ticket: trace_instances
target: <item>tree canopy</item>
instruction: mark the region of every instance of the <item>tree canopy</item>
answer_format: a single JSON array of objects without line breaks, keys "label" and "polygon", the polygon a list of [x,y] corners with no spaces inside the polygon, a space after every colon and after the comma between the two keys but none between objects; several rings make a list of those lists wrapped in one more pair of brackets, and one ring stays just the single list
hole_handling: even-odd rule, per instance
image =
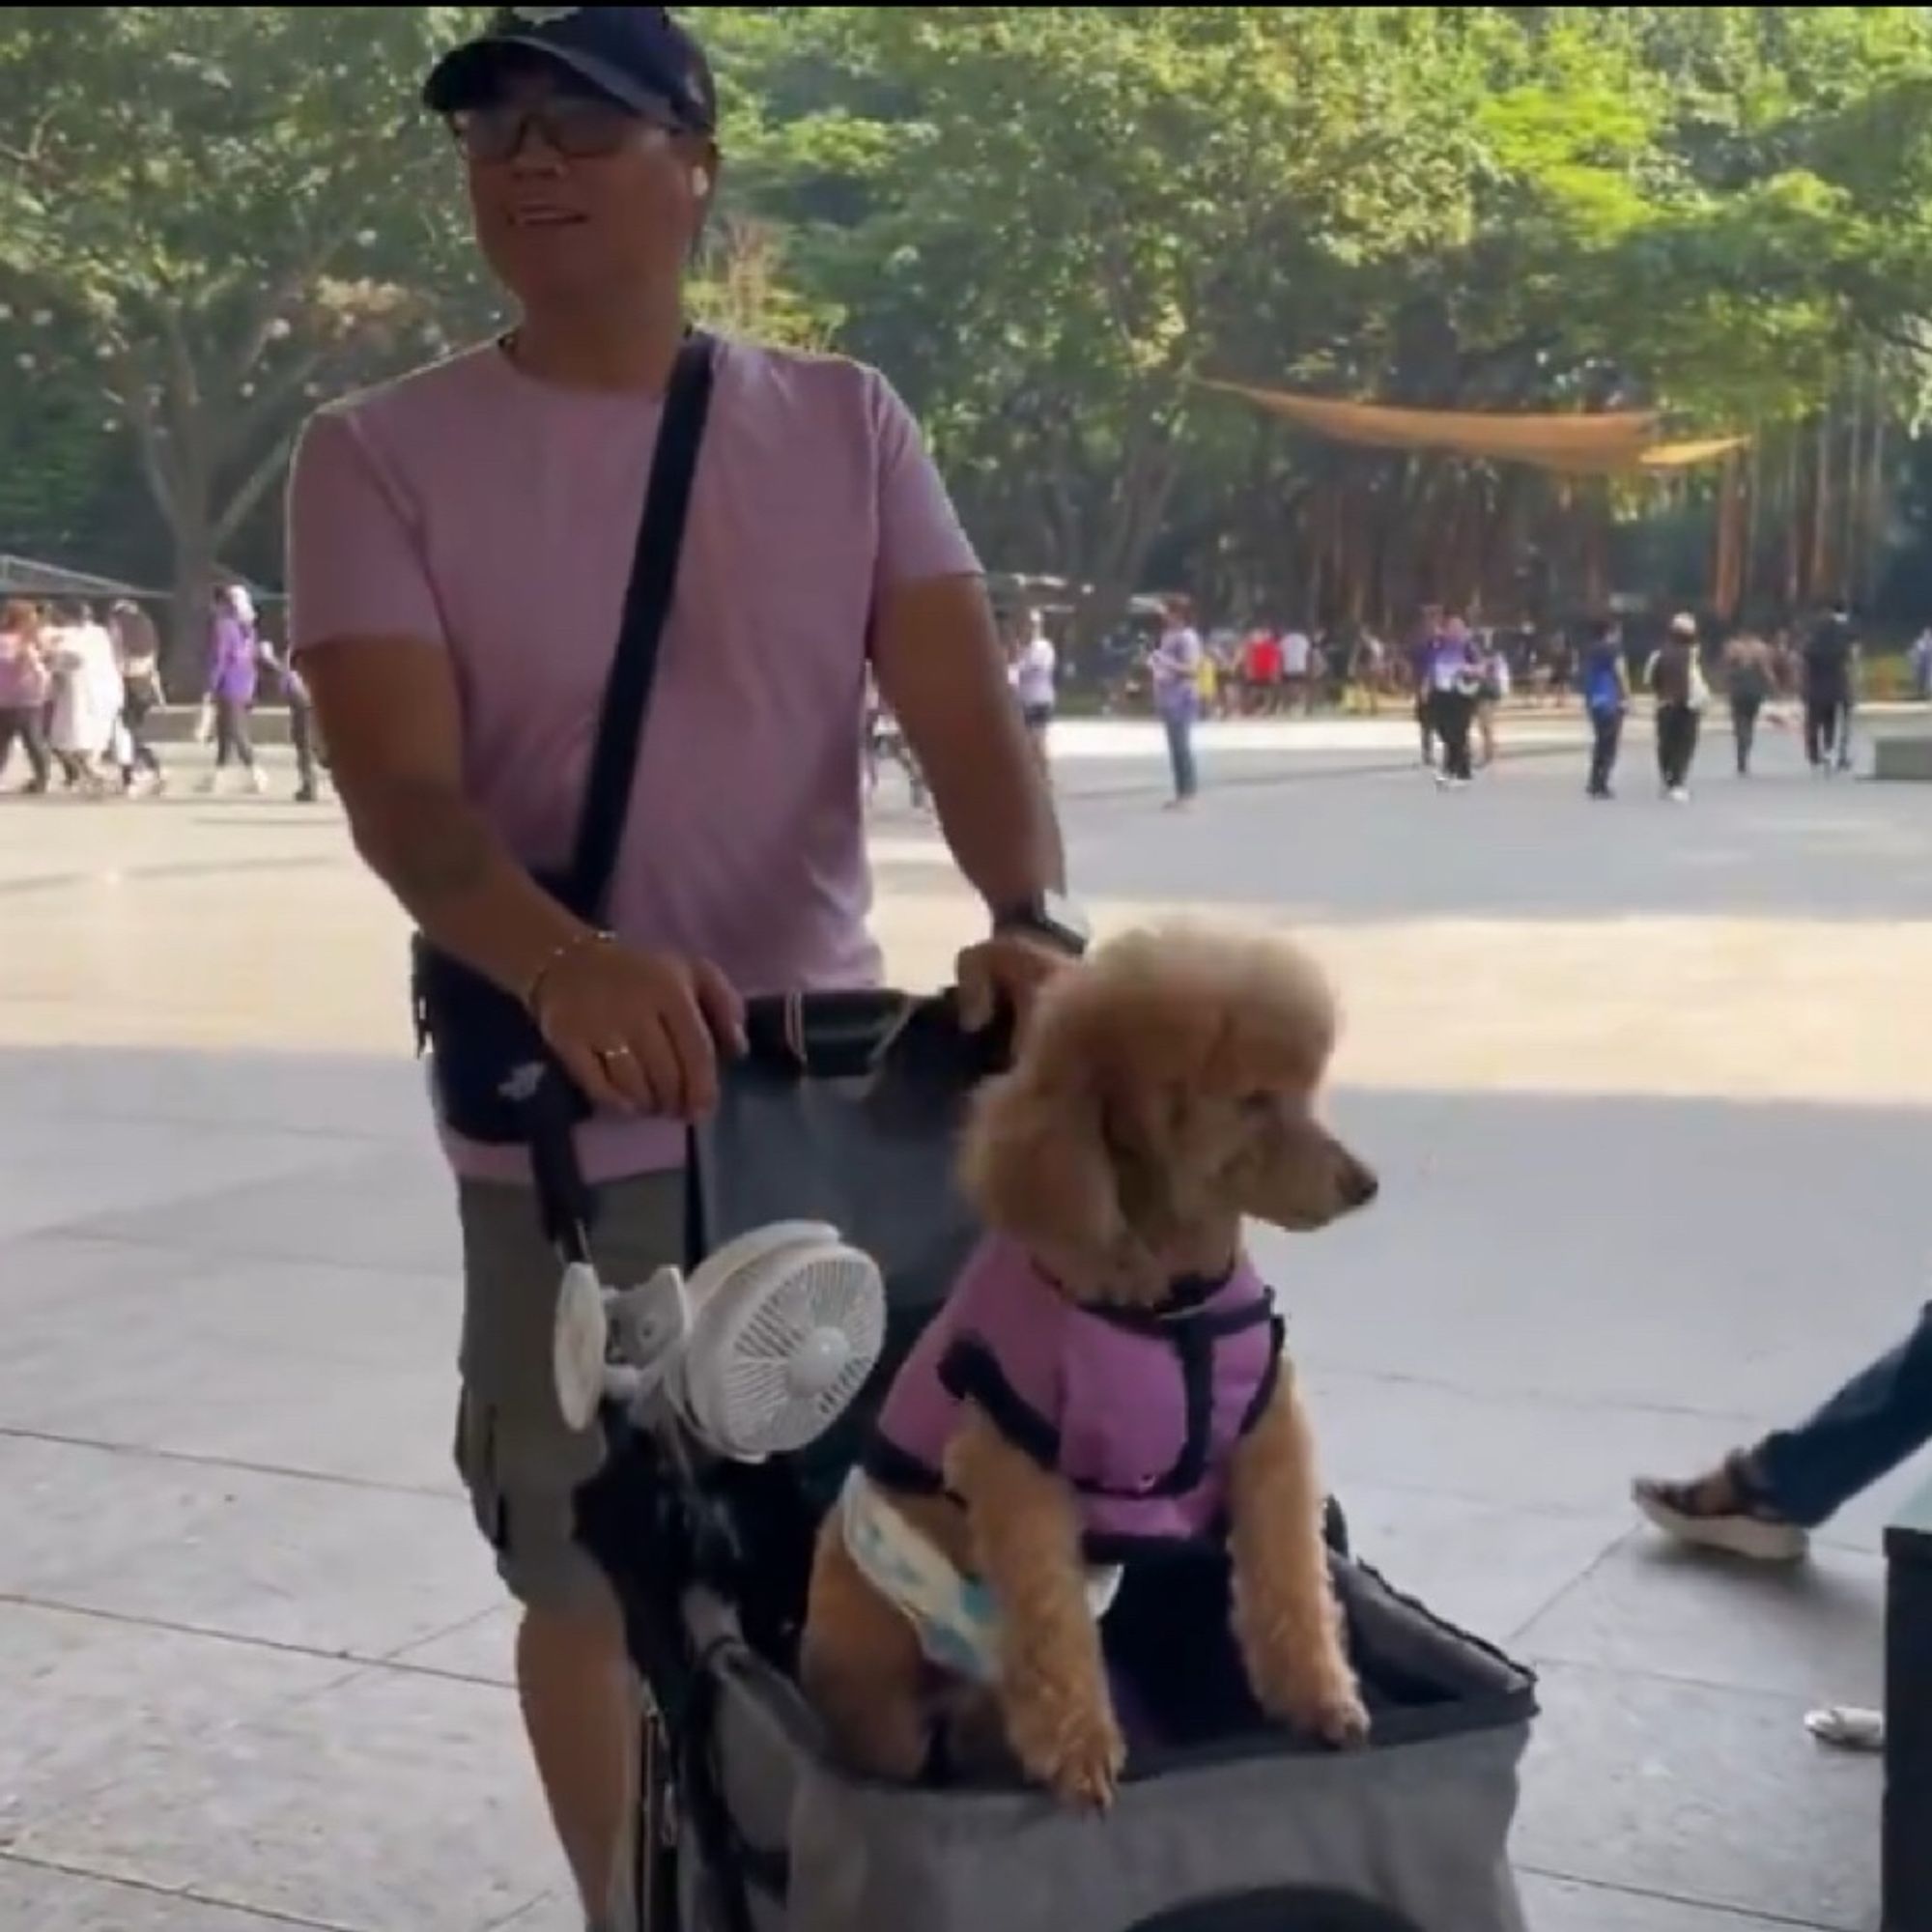
[{"label": "tree canopy", "polygon": [[[718,62],[726,109],[724,195],[698,300],[730,325],[879,361],[922,413],[989,563],[1068,579],[1098,624],[1135,588],[1184,582],[1229,610],[1384,621],[1426,593],[1481,603],[1500,615],[1602,595],[1628,576],[1730,606],[1879,590],[1911,476],[1932,325],[1932,16],[1919,8],[746,7],[688,10]],[[314,396],[418,360],[495,313],[467,250],[453,175],[411,102],[429,56],[475,9],[0,8],[0,429],[14,453],[0,490],[0,531],[44,532],[71,560],[129,569],[164,544],[185,590],[219,556],[268,575],[276,568],[271,502],[291,435]],[[1749,454],[1673,484],[1577,479],[1310,441],[1199,385],[1202,376],[1463,410],[1655,408],[1674,431],[1749,435]]]}]

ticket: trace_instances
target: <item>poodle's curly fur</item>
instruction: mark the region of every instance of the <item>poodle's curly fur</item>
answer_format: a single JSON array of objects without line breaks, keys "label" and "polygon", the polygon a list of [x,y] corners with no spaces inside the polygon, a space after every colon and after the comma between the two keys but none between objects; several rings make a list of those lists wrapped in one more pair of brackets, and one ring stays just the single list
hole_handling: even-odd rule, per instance
[{"label": "poodle's curly fur", "polygon": [[[1079,1301],[1157,1305],[1177,1278],[1223,1273],[1239,1251],[1243,1217],[1312,1231],[1374,1198],[1375,1177],[1321,1125],[1314,1108],[1338,1028],[1332,991],[1308,955],[1284,941],[1189,927],[1130,933],[1058,979],[1028,1022],[1014,1069],[980,1095],[964,1139],[962,1182],[987,1227],[1016,1240]],[[954,1695],[955,1737],[1001,1742],[1027,1775],[1072,1804],[1109,1804],[1125,1757],[1084,1585],[1079,1522],[1072,1494],[970,1406],[947,1456],[947,1497],[895,1494],[892,1501],[962,1570],[985,1578],[1002,1606],[1002,1661],[993,1712]],[[1251,1686],[1264,1710],[1336,1745],[1359,1740],[1369,1721],[1345,1653],[1321,1533],[1322,1495],[1306,1414],[1285,1362],[1270,1407],[1236,1451],[1229,1477],[1235,1631]],[[916,1778],[930,1752],[930,1674],[909,1621],[871,1588],[847,1556],[835,1518],[819,1540],[802,1658],[805,1686],[847,1758],[872,1775]]]}]

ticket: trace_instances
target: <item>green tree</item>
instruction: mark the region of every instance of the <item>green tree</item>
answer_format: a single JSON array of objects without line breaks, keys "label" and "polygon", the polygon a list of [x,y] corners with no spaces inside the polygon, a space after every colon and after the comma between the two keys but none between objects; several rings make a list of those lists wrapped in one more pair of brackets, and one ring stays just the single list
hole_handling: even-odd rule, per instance
[{"label": "green tree", "polygon": [[441,341],[452,318],[446,197],[427,192],[439,163],[434,134],[412,110],[410,91],[429,55],[474,9],[349,8],[0,8],[0,290],[14,307],[51,316],[50,339],[71,366],[93,368],[103,406],[126,420],[143,475],[171,539],[179,618],[192,624],[220,554],[281,479],[291,440],[307,406],[327,391]]}]

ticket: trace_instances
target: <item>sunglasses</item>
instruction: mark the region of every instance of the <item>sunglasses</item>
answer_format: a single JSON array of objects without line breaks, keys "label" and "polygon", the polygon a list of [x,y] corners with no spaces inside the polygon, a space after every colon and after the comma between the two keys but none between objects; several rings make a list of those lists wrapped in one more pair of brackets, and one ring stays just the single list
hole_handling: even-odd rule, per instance
[{"label": "sunglasses", "polygon": [[656,120],[608,99],[572,94],[532,102],[489,104],[460,110],[448,117],[452,137],[468,160],[494,165],[512,161],[534,130],[554,153],[571,160],[594,160],[611,157],[633,142],[641,128],[661,140],[676,131],[667,121]]}]

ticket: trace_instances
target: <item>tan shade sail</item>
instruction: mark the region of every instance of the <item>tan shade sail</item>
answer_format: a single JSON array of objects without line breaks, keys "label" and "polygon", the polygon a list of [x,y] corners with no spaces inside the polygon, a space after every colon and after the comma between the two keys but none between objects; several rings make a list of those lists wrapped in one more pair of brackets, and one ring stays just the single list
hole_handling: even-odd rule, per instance
[{"label": "tan shade sail", "polygon": [[1460,456],[1523,463],[1565,473],[1599,474],[1681,469],[1728,453],[1747,440],[1740,438],[1664,444],[1655,442],[1660,419],[1655,412],[1531,414],[1418,410],[1311,396],[1223,382],[1207,382],[1204,386],[1241,398],[1316,435],[1359,446],[1434,451]]},{"label": "tan shade sail", "polygon": [[1744,436],[1728,437],[1658,445],[1645,451],[1640,460],[1640,468],[1652,471],[1667,471],[1694,467],[1728,456],[1748,446],[1751,439]]}]

